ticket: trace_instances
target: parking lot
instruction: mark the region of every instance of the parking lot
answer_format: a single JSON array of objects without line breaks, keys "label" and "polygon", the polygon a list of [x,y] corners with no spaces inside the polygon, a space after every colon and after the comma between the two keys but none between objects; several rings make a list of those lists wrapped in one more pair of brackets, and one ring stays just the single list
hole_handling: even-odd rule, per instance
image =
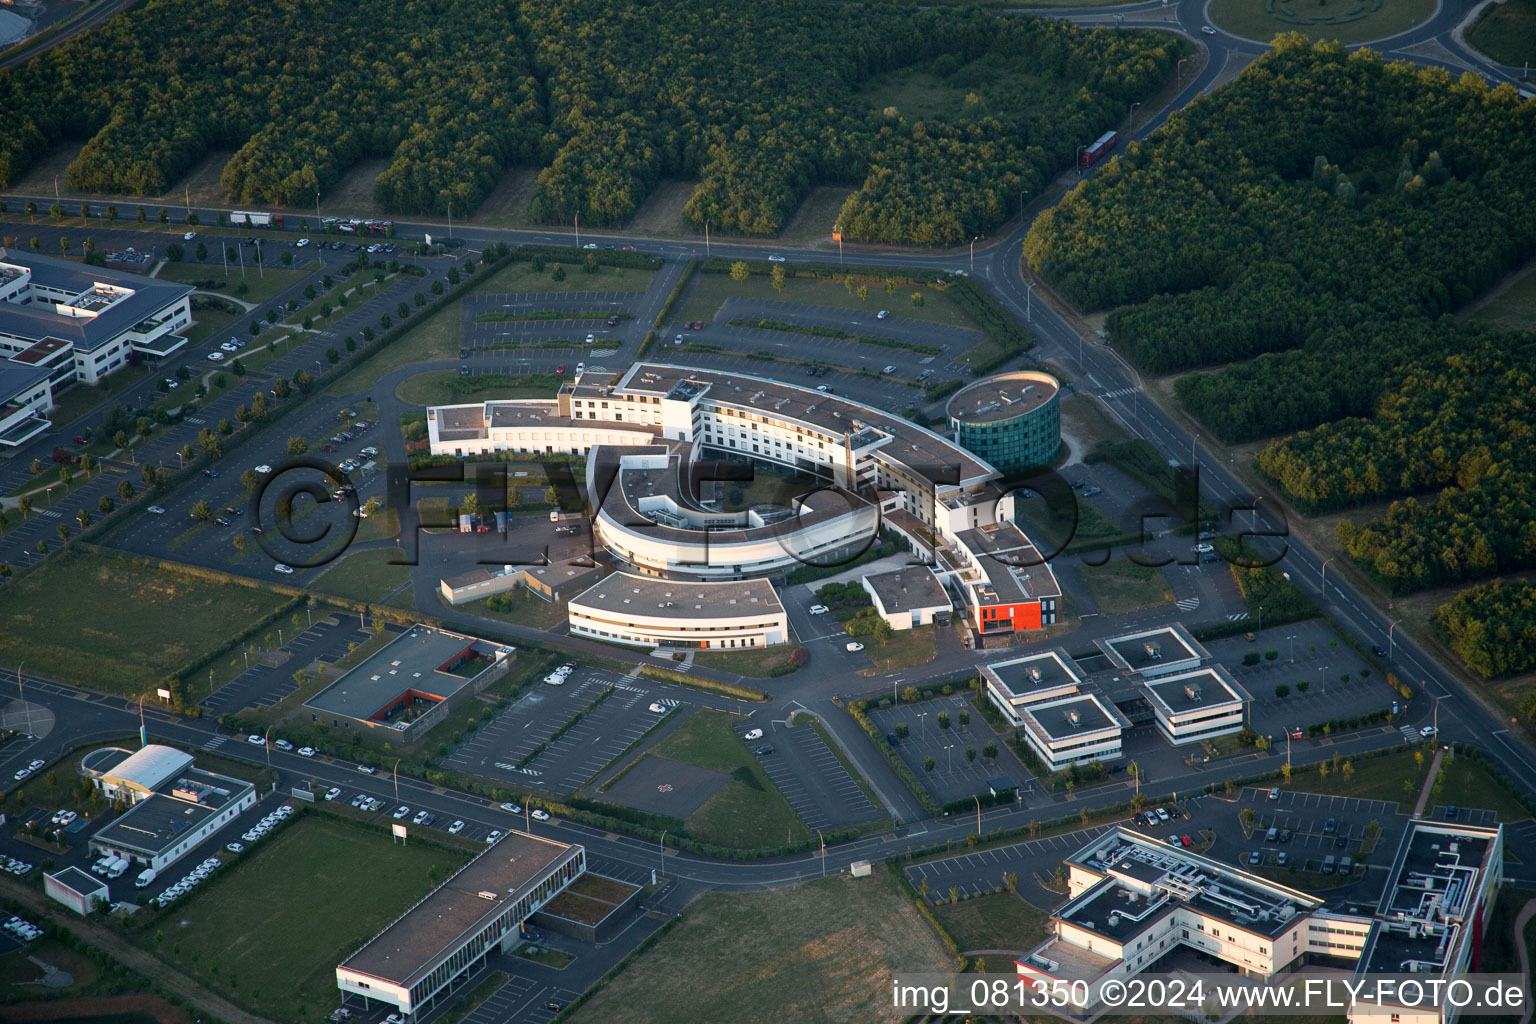
[{"label": "parking lot", "polygon": [[[873,711],[871,715],[882,737],[896,735],[898,723],[907,725],[908,735],[898,740],[896,750],[906,764],[940,804],[988,793],[988,780],[1006,775],[1022,792],[1034,778],[1009,748],[1003,736],[997,736],[962,692],[928,701]],[[997,753],[995,760],[984,758],[982,751],[988,742],[996,743]],[[950,722],[948,729],[940,728],[938,713],[948,713]],[[977,751],[975,761],[967,760],[967,748]],[[961,724],[961,712],[969,713],[969,724]],[[935,763],[930,771],[925,763],[929,757]]]},{"label": "parking lot", "polygon": [[[769,777],[784,795],[800,818],[811,830],[840,828],[882,817],[885,812],[871,802],[834,753],[810,725],[791,726],[784,720],[764,721],[762,715],[738,721],[734,727],[747,746],[752,749]],[[762,728],[763,737],[746,741],[745,733]]]},{"label": "parking lot", "polygon": [[296,689],[294,671],[314,661],[333,662],[346,655],[350,643],[363,644],[370,636],[361,628],[357,616],[348,615],[329,618],[312,624],[280,648],[290,656],[279,665],[259,662],[198,703],[205,709],[215,715],[238,711],[256,705],[271,706]]},{"label": "parking lot", "polygon": [[[601,769],[680,706],[694,704],[728,707],[730,702],[652,680],[624,677],[608,671],[579,667],[560,687],[539,682],[521,699],[480,729],[444,762],[448,767],[485,777],[502,779],[512,784],[571,794],[599,773]],[[552,742],[550,738],[578,712],[584,712],[581,720]],[[589,711],[583,710],[610,685],[615,692]],[[648,710],[652,702],[664,707],[664,714]],[[519,763],[538,750],[525,766]]]},{"label": "parking lot", "polygon": [[[463,303],[462,326],[462,347],[469,350],[515,348],[521,345],[545,346],[557,341],[571,341],[570,351],[580,353],[617,349],[635,330],[634,314],[644,293],[604,291],[589,292],[527,293],[480,295],[467,297]],[[498,314],[516,316],[549,312],[566,312],[583,315],[566,318],[515,319],[482,321],[480,317]],[[591,346],[584,344],[588,334],[596,338]],[[616,324],[607,324],[607,319],[620,318]]]},{"label": "parking lot", "polygon": [[1093,839],[1114,826],[1100,825],[1075,832],[1002,846],[909,866],[905,870],[913,886],[921,891],[923,879],[927,879],[927,891],[931,897],[946,897],[952,887],[963,894],[979,895],[1006,884],[1009,873],[1018,875],[1018,892],[1032,903],[1045,908],[1053,907],[1064,900],[1064,896],[1044,889],[1035,882],[1035,875],[1048,880],[1064,858],[1076,852]]}]

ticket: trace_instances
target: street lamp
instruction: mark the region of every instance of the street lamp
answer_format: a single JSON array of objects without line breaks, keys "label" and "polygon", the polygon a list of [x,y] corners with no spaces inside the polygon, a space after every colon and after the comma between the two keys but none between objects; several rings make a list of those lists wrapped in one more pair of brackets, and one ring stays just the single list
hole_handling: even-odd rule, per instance
[{"label": "street lamp", "polygon": [[1129,119],[1130,128],[1134,130],[1134,119],[1136,111],[1141,105],[1141,101],[1136,101],[1131,104]]},{"label": "street lamp", "polygon": [[1290,664],[1294,665],[1294,642],[1296,638],[1296,634],[1292,634],[1287,637],[1289,642],[1290,650]]},{"label": "street lamp", "polygon": [[397,758],[393,771],[395,795],[398,803],[399,798],[398,779],[398,765],[401,759]]},{"label": "street lamp", "polygon": [[1178,61],[1176,68],[1176,81],[1181,83],[1182,79],[1182,65],[1190,58],[1183,58]]},{"label": "street lamp", "polygon": [[948,774],[952,774],[952,750],[955,744],[949,744],[944,747],[947,754],[947,766],[946,770]]},{"label": "street lamp", "polygon": [[924,737],[926,733],[926,718],[929,713],[927,712],[923,712],[918,715],[920,719],[920,728]]},{"label": "street lamp", "polygon": [[825,869],[826,865],[825,858],[825,845],[822,831],[818,828],[818,838],[820,842],[820,855],[822,863],[822,877],[825,877]]},{"label": "street lamp", "polygon": [[979,841],[982,835],[982,821],[981,806],[979,800],[979,795],[973,794],[975,800],[977,805],[977,835]]},{"label": "street lamp", "polygon": [[[271,769],[270,752],[271,748],[270,735],[271,728],[270,725],[264,736],[264,745],[266,753],[267,767]],[[142,705],[141,707],[141,715],[142,713]]]},{"label": "street lamp", "polygon": [[1323,561],[1321,568],[1321,577],[1320,592],[1325,592],[1326,586],[1326,571],[1328,563],[1332,561],[1337,556],[1331,556]]},{"label": "street lamp", "polygon": [[974,242],[979,239],[980,236],[974,236],[970,243],[970,270],[974,273]]},{"label": "street lamp", "polygon": [[664,863],[665,852],[664,841],[668,831],[664,829],[658,842],[659,858],[661,867],[660,869],[663,876],[665,873],[665,861]]},{"label": "street lamp", "polygon": [[1401,623],[1401,619],[1392,622],[1389,626],[1388,637],[1389,641],[1388,650],[1388,660],[1391,661],[1394,649],[1394,642],[1393,635],[1396,625]]}]

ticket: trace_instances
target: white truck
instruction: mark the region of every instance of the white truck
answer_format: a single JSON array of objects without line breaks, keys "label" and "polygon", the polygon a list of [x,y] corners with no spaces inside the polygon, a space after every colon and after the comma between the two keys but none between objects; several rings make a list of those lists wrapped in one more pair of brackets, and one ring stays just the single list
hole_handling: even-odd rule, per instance
[{"label": "white truck", "polygon": [[872,872],[872,866],[869,860],[851,861],[850,868],[851,877],[868,877]]},{"label": "white truck", "polygon": [[113,879],[120,877],[126,872],[130,865],[130,861],[125,858],[114,858],[112,863],[108,868],[106,872],[107,877]]},{"label": "white truck", "polygon": [[153,868],[146,868],[137,877],[135,883],[137,888],[145,888],[155,880],[156,872]]}]

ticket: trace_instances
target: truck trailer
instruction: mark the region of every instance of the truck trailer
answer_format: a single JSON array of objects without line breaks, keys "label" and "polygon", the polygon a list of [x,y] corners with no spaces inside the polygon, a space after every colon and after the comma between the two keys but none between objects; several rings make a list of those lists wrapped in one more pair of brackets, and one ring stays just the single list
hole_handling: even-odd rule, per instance
[{"label": "truck trailer", "polygon": [[265,227],[271,227],[281,229],[283,225],[283,218],[281,214],[274,214],[262,212],[242,211],[234,211],[228,214],[229,222],[232,226]]},{"label": "truck trailer", "polygon": [[1114,131],[1107,131],[1092,144],[1084,148],[1080,155],[1080,168],[1085,169],[1090,167],[1106,156],[1114,149],[1118,142],[1118,134]]}]

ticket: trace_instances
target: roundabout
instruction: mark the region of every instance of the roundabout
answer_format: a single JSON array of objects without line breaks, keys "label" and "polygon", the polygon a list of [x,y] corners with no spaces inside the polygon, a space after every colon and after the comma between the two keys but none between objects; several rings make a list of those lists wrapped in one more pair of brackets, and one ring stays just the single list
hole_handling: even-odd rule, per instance
[{"label": "roundabout", "polygon": [[1212,0],[1207,11],[1210,24],[1230,34],[1259,42],[1267,42],[1281,32],[1298,31],[1314,40],[1335,40],[1349,45],[1385,39],[1421,26],[1436,13],[1437,0]]}]

